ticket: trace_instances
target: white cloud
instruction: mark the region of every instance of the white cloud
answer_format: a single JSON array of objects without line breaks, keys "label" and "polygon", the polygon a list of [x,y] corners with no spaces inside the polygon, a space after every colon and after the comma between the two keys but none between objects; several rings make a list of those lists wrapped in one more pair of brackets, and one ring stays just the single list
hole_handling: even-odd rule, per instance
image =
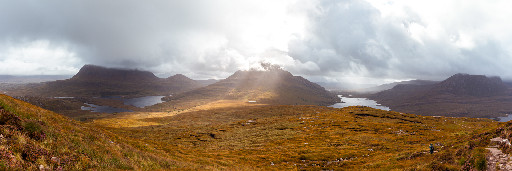
[{"label": "white cloud", "polygon": [[504,0],[492,1],[467,1],[371,0],[363,1],[355,0],[339,1],[303,0],[283,1],[219,0],[162,1],[110,0],[67,1],[50,0],[43,2],[29,1],[3,1],[0,7],[0,58],[5,69],[0,69],[0,74],[73,74],[81,65],[89,63],[107,66],[147,69],[162,75],[182,73],[198,78],[223,78],[239,69],[247,69],[259,65],[260,60],[278,64],[295,74],[328,80],[340,80],[358,77],[362,80],[375,79],[384,81],[388,80],[417,78],[434,79],[444,78],[458,72],[497,75],[512,79],[512,73],[508,69],[512,64],[512,23],[508,21],[512,16],[509,8],[512,2]]},{"label": "white cloud", "polygon": [[4,74],[13,75],[71,75],[76,73],[81,66],[76,65],[80,63],[80,59],[75,54],[64,47],[53,46],[48,40],[36,40],[38,41],[29,42],[5,48],[1,48],[3,53],[0,53],[0,73]]}]

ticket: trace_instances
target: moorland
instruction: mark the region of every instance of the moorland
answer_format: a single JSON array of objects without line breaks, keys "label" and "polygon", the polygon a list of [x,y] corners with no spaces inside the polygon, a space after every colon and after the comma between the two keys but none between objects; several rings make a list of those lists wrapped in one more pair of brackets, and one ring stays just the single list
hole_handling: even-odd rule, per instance
[{"label": "moorland", "polygon": [[[385,101],[405,100],[394,103],[411,105],[414,97],[429,97],[433,99],[447,98],[452,102],[453,97],[475,100],[500,97],[510,90],[509,86],[502,87],[501,81],[494,78],[457,75],[442,82],[432,82],[421,88],[413,87],[415,93],[400,88],[412,86],[398,84],[392,88],[369,96],[391,107],[392,111],[385,111],[362,106],[352,106],[339,109],[326,106],[339,102],[337,93],[329,92],[319,85],[271,65],[266,65],[265,70],[238,71],[226,79],[206,83],[193,80],[181,74],[166,78],[159,78],[146,71],[107,68],[87,65],[70,79],[15,87],[5,90],[8,95],[0,95],[0,168],[5,169],[60,169],[69,170],[96,169],[146,170],[150,169],[235,170],[460,170],[495,168],[502,166],[492,165],[488,148],[491,139],[497,137],[510,139],[512,124],[477,117],[494,116],[493,112],[476,110],[469,115],[429,116],[421,111],[446,110],[437,106],[420,106],[417,114]],[[117,98],[104,98],[113,96],[126,98],[160,95],[165,102],[142,108],[128,105]],[[102,113],[80,110],[85,103],[110,106],[128,109],[134,112]],[[499,144],[495,148],[509,154],[511,148],[506,144]],[[430,143],[435,149],[432,155],[429,151]],[[424,95],[430,92],[436,92],[441,95]],[[404,93],[388,93],[397,90]]]}]

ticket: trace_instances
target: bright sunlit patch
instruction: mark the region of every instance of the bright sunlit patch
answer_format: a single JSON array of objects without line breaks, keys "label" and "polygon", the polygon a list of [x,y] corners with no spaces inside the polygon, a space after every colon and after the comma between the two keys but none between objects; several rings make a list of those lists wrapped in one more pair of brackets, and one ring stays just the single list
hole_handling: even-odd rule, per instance
[{"label": "bright sunlit patch", "polygon": [[75,54],[64,47],[54,46],[47,40],[39,40],[15,46],[6,48],[5,52],[0,54],[0,73],[11,75],[32,75],[36,74],[43,75],[62,75],[67,74],[71,75],[77,72],[79,66],[80,68],[81,61]]}]

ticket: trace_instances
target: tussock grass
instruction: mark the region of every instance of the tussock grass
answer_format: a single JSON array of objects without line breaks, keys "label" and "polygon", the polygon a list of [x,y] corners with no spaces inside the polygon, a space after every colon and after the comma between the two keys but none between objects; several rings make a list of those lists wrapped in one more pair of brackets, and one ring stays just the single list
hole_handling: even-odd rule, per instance
[{"label": "tussock grass", "polygon": [[[247,169],[252,170],[291,169],[360,169],[367,170],[382,169],[387,170],[397,169],[404,170],[459,169],[467,166],[475,169],[478,165],[476,147],[488,145],[483,143],[487,137],[480,135],[496,128],[498,124],[490,119],[431,117],[385,111],[364,107],[351,107],[340,109],[316,106],[281,106],[269,105],[239,106],[235,103],[223,105],[217,102],[216,107],[206,106],[195,107],[202,110],[190,110],[162,117],[135,118],[140,122],[158,123],[157,125],[134,127],[128,125],[112,128],[108,122],[104,122],[100,119],[90,124],[108,129],[116,134],[139,140],[150,145],[163,152],[172,159],[191,164],[179,167],[198,169]],[[429,144],[434,144],[437,153],[428,154]]]},{"label": "tussock grass", "polygon": [[[351,107],[336,109],[327,107],[298,105],[292,106],[255,104],[232,100],[215,101],[207,104],[174,110],[154,112],[139,112],[131,114],[116,115],[86,123],[82,123],[1,94],[0,99],[0,169],[36,169],[40,168],[74,170],[92,169],[103,170],[107,169],[120,170],[184,169],[197,170],[370,170],[442,170],[481,169],[485,168],[485,146],[489,144],[489,139],[496,136],[510,137],[510,124],[502,124],[486,119],[439,117],[431,117],[379,110],[366,107]],[[428,152],[429,144],[434,144],[436,151],[433,155]]]},{"label": "tussock grass", "polygon": [[33,170],[42,168],[47,169],[79,170],[86,169],[167,169],[174,168],[175,162],[166,158],[156,155],[158,151],[147,150],[133,147],[140,142],[126,140],[119,136],[98,128],[86,126],[78,122],[54,113],[4,95],[0,95],[0,135],[0,169],[6,169],[23,168]]}]

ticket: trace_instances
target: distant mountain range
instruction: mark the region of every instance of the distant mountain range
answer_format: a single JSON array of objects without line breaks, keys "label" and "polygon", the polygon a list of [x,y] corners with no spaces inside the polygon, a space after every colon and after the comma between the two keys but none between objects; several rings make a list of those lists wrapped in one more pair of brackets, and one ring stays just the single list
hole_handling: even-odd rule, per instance
[{"label": "distant mountain range", "polygon": [[420,85],[410,84],[399,84],[391,89],[374,94],[370,98],[376,100],[380,103],[391,108],[392,110],[397,111],[427,115],[463,116],[470,117],[485,117],[490,118],[510,113],[512,113],[512,91],[510,86],[506,84],[498,77],[488,77],[481,75],[456,74],[443,81],[433,84]]},{"label": "distant mountain range", "polygon": [[396,86],[401,84],[404,85],[431,85],[439,82],[440,81],[422,80],[410,80],[408,81],[394,82],[392,83],[384,84],[374,87],[359,89],[357,89],[353,90],[353,91],[365,93],[375,93],[391,89]]},{"label": "distant mountain range", "polygon": [[81,68],[79,72],[70,79],[47,82],[39,84],[31,84],[13,91],[9,94],[17,95],[44,96],[48,97],[63,96],[136,96],[159,95],[168,95],[190,90],[201,87],[202,84],[183,75],[179,74],[166,78],[158,78],[153,73],[146,71],[123,69],[109,68],[92,65],[86,65]]},{"label": "distant mountain range", "polygon": [[259,103],[274,104],[305,104],[326,105],[330,105],[340,100],[324,88],[299,76],[294,76],[287,71],[279,69],[273,69],[265,71],[238,71],[227,78],[205,87],[168,97],[165,99],[170,101],[177,100],[193,100],[198,99],[210,101],[219,100],[234,100],[255,101]]},{"label": "distant mountain range", "polygon": [[66,97],[87,97],[110,96],[124,96],[131,97],[140,96],[159,95],[168,96],[173,95],[165,100],[203,101],[220,100],[232,100],[255,101],[259,103],[274,104],[304,104],[327,105],[333,104],[340,99],[317,84],[311,82],[299,76],[293,76],[290,72],[277,68],[271,68],[265,71],[238,71],[229,77],[220,81],[214,80],[203,80],[199,81],[193,80],[181,74],[177,74],[167,78],[158,78],[153,73],[146,71],[123,69],[109,68],[92,65],[84,65],[76,75],[69,79],[28,85],[9,92],[10,95],[19,96]]},{"label": "distant mountain range", "polygon": [[20,84],[29,83],[37,83],[51,81],[68,79],[72,77],[69,75],[32,75],[22,76],[4,75],[0,75],[0,83]]}]

